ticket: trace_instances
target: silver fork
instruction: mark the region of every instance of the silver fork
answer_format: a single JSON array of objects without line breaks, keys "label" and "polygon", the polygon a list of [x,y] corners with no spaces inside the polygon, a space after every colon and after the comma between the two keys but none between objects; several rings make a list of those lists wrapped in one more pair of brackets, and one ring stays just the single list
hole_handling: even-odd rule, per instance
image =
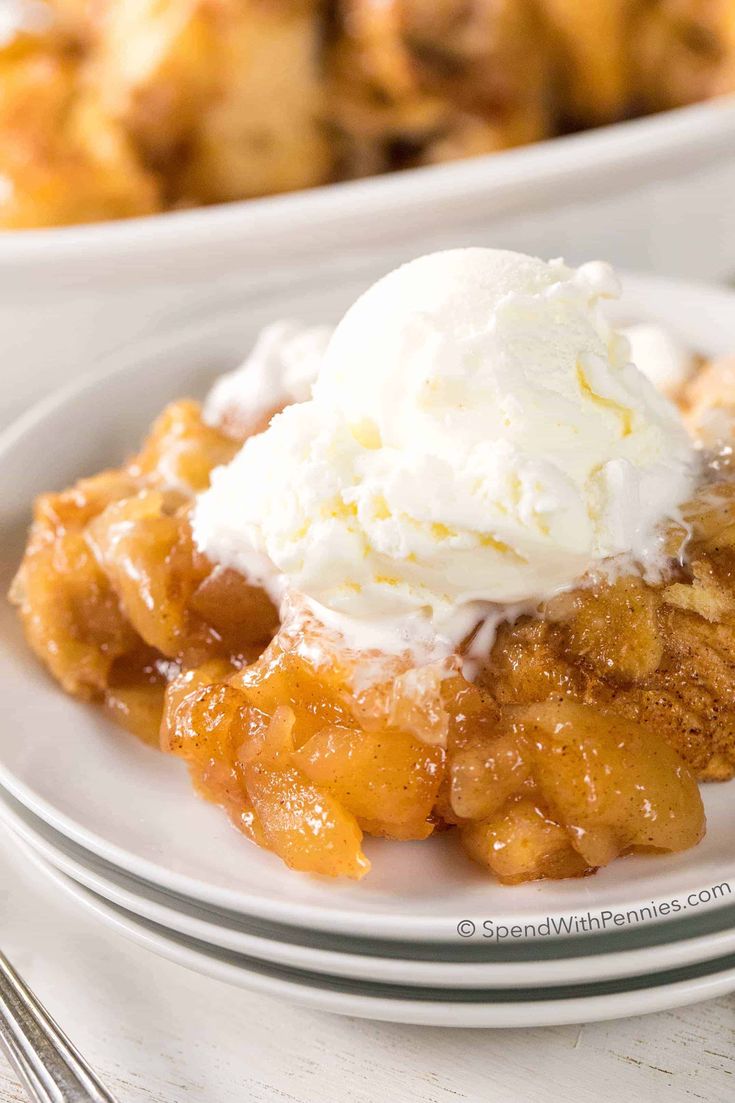
[{"label": "silver fork", "polygon": [[102,1084],[93,1071],[0,951],[0,1045],[34,1103],[115,1103],[115,1099]]}]

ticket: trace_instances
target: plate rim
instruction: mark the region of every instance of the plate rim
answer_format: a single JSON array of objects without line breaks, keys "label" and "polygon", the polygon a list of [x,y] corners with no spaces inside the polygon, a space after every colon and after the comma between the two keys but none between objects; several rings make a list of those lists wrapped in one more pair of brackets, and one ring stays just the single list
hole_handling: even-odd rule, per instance
[{"label": "plate rim", "polygon": [[[431,999],[402,998],[394,995],[356,993],[342,978],[331,978],[335,983],[328,985],[327,978],[304,971],[301,980],[279,978],[278,974],[286,971],[259,963],[248,968],[226,959],[243,955],[213,954],[190,946],[191,940],[162,931],[89,892],[45,863],[30,851],[25,856],[50,881],[103,922],[137,944],[184,967],[264,995],[280,997],[313,1009],[362,1018],[422,1025],[456,1026],[465,1028],[532,1027],[631,1017],[700,1002],[735,991],[735,955],[730,955],[724,968],[717,970],[723,959],[708,964],[713,967],[676,970],[689,975],[647,986],[652,977],[640,977],[640,985],[602,994],[598,987],[594,994],[539,998],[540,989],[485,989],[462,992],[463,1000],[448,1002]],[[480,997],[509,991],[511,999],[483,1001]],[[518,992],[528,991],[532,998],[519,1001]],[[585,985],[563,986],[584,991]],[[402,986],[376,986],[372,988],[406,988]],[[369,987],[367,982],[359,982],[361,988]]]},{"label": "plate rim", "polygon": [[[484,960],[478,953],[470,960],[437,961],[436,957],[408,958],[385,954],[385,948],[378,940],[371,945],[372,953],[289,942],[282,939],[235,929],[234,933],[250,940],[250,948],[211,939],[206,933],[219,931],[216,914],[206,919],[188,915],[162,896],[159,902],[155,886],[147,886],[150,895],[135,894],[136,884],[126,887],[110,879],[105,872],[86,864],[84,854],[68,853],[63,843],[82,849],[59,835],[57,842],[42,832],[43,821],[30,822],[28,810],[10,808],[0,791],[0,822],[46,863],[90,891],[133,914],[181,935],[188,935],[229,952],[248,954],[278,963],[298,965],[298,954],[312,958],[309,968],[315,972],[355,979],[376,979],[390,984],[389,976],[376,976],[376,962],[381,969],[389,962],[398,966],[387,971],[398,975],[398,967],[414,971],[412,979],[400,978],[402,983],[419,987],[451,982],[456,987],[480,988],[493,982],[509,987],[533,984],[543,988],[558,983],[578,983],[589,976],[594,962],[605,963],[601,972],[590,979],[602,981],[636,976],[645,971],[694,965],[735,953],[735,904],[731,908],[732,921],[717,931],[675,938],[622,950],[598,948],[584,955],[552,955],[514,960],[511,953],[503,960]],[[290,961],[269,956],[269,947],[290,947]],[[675,960],[660,960],[673,945],[687,949],[686,955],[674,955]],[[605,935],[585,936],[591,947],[604,940]],[[190,930],[170,921],[182,915]],[[135,877],[122,873],[123,877],[135,883]],[[350,972],[358,964],[359,974]],[[576,975],[568,976],[570,966]],[[146,903],[140,911],[140,900]]]}]

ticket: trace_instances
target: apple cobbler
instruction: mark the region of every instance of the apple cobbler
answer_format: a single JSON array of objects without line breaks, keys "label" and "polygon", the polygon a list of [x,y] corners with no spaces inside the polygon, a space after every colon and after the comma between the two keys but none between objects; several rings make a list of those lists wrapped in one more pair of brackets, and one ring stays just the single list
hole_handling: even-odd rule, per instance
[{"label": "apple cobbler", "polygon": [[665,533],[666,564],[655,580],[631,572],[586,580],[499,627],[493,639],[470,635],[450,659],[417,666],[408,654],[354,650],[294,595],[278,611],[267,593],[239,570],[211,562],[192,539],[192,507],[214,469],[231,461],[243,443],[246,423],[224,405],[213,425],[195,401],[176,401],[161,414],[139,452],[122,465],[37,500],[26,552],[11,591],[30,645],[67,693],[99,704],[125,729],[186,762],[198,793],[222,806],[241,832],[297,870],[359,878],[370,868],[361,846],[362,834],[419,841],[438,831],[455,830],[468,854],[504,883],[585,875],[628,852],[675,852],[696,845],[706,829],[698,781],[723,781],[735,775],[735,473],[732,456],[735,398],[732,361],[702,366],[676,396],[695,433],[717,424],[720,434],[692,497]]},{"label": "apple cobbler", "polygon": [[0,30],[0,227],[23,228],[138,216],[179,207],[228,201],[304,188],[332,181],[494,152],[563,133],[707,99],[735,89],[735,6],[728,0],[376,0],[7,0]]}]

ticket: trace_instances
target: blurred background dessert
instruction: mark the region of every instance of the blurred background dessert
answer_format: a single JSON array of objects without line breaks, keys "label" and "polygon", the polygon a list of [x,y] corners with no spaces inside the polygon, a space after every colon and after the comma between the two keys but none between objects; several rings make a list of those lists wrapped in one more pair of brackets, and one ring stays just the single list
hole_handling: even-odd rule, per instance
[{"label": "blurred background dessert", "polygon": [[0,20],[0,227],[25,228],[113,219],[291,191],[335,181],[486,154],[567,133],[704,100],[735,89],[735,6],[731,0],[272,0],[4,0]]}]

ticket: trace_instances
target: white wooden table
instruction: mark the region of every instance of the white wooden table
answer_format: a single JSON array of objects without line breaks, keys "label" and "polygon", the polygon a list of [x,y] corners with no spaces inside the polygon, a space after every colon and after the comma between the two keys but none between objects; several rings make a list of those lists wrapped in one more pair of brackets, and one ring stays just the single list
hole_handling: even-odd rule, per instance
[{"label": "white wooden table", "polygon": [[[510,1031],[474,1031],[396,1026],[309,1012],[228,987],[157,958],[110,931],[24,865],[7,838],[0,839],[0,945],[123,1103],[406,1103],[605,1103],[629,1098],[634,1103],[675,1103],[694,1100],[716,1103],[735,1100],[735,996],[668,1013],[610,1023]],[[0,1057],[0,1103],[22,1103],[24,1096]]]}]

